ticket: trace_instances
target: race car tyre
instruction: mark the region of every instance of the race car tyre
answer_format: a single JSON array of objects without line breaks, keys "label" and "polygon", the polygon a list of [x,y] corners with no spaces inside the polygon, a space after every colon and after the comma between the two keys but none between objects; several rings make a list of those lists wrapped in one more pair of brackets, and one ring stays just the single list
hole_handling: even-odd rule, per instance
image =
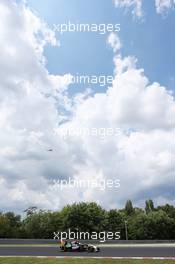
[{"label": "race car tyre", "polygon": [[88,250],[89,254],[90,253],[94,252],[94,248],[93,247],[89,247]]}]

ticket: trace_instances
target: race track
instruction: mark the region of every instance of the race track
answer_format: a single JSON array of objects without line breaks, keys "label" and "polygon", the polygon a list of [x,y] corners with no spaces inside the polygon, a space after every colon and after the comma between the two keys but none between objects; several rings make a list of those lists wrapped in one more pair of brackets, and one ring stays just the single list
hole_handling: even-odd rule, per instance
[{"label": "race track", "polygon": [[136,245],[132,247],[133,246],[123,246],[123,248],[120,244],[120,247],[114,246],[103,247],[102,246],[101,251],[102,252],[90,254],[92,253],[74,253],[68,253],[60,252],[58,247],[52,245],[48,246],[44,246],[40,245],[41,246],[34,245],[36,246],[26,245],[19,245],[15,246],[15,245],[11,246],[5,245],[0,245],[0,256],[69,256],[92,257],[175,257],[175,247],[173,246],[160,246],[156,247],[145,245],[141,247]]}]

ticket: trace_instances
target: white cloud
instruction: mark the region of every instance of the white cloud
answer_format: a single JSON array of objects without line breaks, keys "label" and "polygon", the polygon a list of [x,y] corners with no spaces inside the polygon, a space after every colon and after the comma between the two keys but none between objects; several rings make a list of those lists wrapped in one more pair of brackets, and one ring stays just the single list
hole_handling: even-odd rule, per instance
[{"label": "white cloud", "polygon": [[137,17],[141,18],[143,16],[142,1],[143,0],[114,0],[116,7],[119,7],[129,9],[131,8],[132,10],[132,14]]},{"label": "white cloud", "polygon": [[110,33],[108,37],[107,42],[112,48],[115,53],[121,49],[122,45],[120,39],[117,34],[116,35],[113,31],[112,33]]},{"label": "white cloud", "polygon": [[173,0],[155,0],[155,4],[156,8],[158,14],[162,14],[166,13],[169,9],[173,8],[175,4],[175,1]]},{"label": "white cloud", "polygon": [[[129,198],[134,199],[137,203],[148,197],[173,201],[173,194],[170,187],[174,185],[175,122],[175,103],[173,94],[164,87],[157,83],[150,84],[142,69],[137,69],[137,60],[133,57],[122,58],[120,54],[115,55],[114,62],[115,68],[114,72],[115,78],[112,86],[108,88],[106,92],[93,94],[85,92],[71,99],[67,97],[65,92],[69,84],[57,76],[49,75],[44,64],[45,59],[43,53],[44,46],[48,43],[55,45],[56,41],[54,33],[35,15],[25,6],[15,4],[11,1],[0,1],[1,22],[0,29],[0,47],[2,56],[0,62],[0,198],[0,209],[22,210],[31,205],[36,205],[42,208],[56,209],[71,201],[94,200],[107,207],[114,207],[119,206]],[[84,190],[66,188],[63,193],[53,187],[53,179],[67,179],[67,177],[101,179],[121,179],[121,186],[120,190],[107,189],[103,192],[99,190],[91,189]],[[120,128],[121,133],[114,136],[101,137],[97,136],[71,136],[63,139],[58,133],[60,128],[68,129],[69,127],[76,128]],[[113,35],[109,42],[116,52],[120,49],[120,40]],[[66,116],[68,121],[60,125],[66,114],[65,109],[69,111],[70,115]],[[51,147],[53,152],[47,152]]]},{"label": "white cloud", "polygon": [[[114,179],[118,178],[122,181],[120,190],[106,190],[105,193],[87,189],[83,196],[86,200],[90,198],[100,202],[107,207],[119,205],[127,199],[131,198],[138,202],[144,199],[151,197],[156,201],[160,202],[160,197],[173,201],[173,194],[170,187],[174,185],[174,158],[175,142],[174,138],[175,128],[175,101],[173,95],[164,87],[157,83],[150,84],[148,79],[144,74],[143,69],[138,69],[136,63],[136,59],[130,57],[122,58],[119,54],[114,58],[115,66],[115,79],[112,87],[108,88],[107,92],[90,96],[84,100],[78,101],[74,111],[74,116],[72,120],[62,126],[66,129],[71,128],[95,127],[99,128],[120,128],[121,133],[115,136],[108,136],[101,140],[100,137],[90,136],[83,137],[77,136],[71,136],[67,139],[77,156],[77,161],[76,168],[78,175],[93,175],[94,179],[98,177],[99,172],[104,179]],[[169,189],[169,193],[167,196],[167,189]]]},{"label": "white cloud", "polygon": [[[143,0],[114,0],[116,7],[125,8],[126,10],[131,9],[133,15],[139,18],[142,18],[144,14],[143,9]],[[156,10],[157,13],[163,15],[163,14],[168,12],[169,10],[173,8],[175,4],[175,0],[155,0],[155,4]]]},{"label": "white cloud", "polygon": [[[0,69],[0,148],[1,155],[0,160],[1,167],[0,172],[0,176],[4,183],[0,185],[2,198],[0,202],[0,208],[10,208],[14,207],[14,209],[23,208],[33,202],[30,197],[39,197],[34,201],[39,205],[45,203],[46,207],[50,203],[46,194],[44,194],[48,187],[48,178],[55,177],[61,175],[69,175],[72,170],[66,160],[64,160],[64,164],[68,164],[64,170],[63,161],[67,149],[63,147],[64,143],[60,142],[58,138],[55,138],[54,130],[62,118],[59,108],[59,100],[66,99],[64,92],[67,88],[67,83],[63,81],[64,77],[49,75],[45,67],[45,58],[43,54],[44,48],[46,44],[57,45],[57,41],[54,32],[28,8],[22,4],[18,4],[14,1],[7,1],[5,0],[0,2],[0,13],[1,17],[0,34],[0,48],[1,52]],[[47,149],[53,146],[60,149],[60,155],[47,153]],[[48,171],[50,167],[53,167],[52,171]]]}]

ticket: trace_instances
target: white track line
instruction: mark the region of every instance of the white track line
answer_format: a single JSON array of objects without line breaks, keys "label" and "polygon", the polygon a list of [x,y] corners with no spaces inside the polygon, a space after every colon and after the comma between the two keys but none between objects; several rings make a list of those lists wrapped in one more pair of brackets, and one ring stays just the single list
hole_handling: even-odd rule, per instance
[{"label": "white track line", "polygon": [[[165,247],[175,247],[175,243],[163,244],[164,243],[156,244],[106,244],[100,243],[102,244],[94,244],[102,248],[130,248],[135,247],[139,248],[146,247],[158,248]],[[31,244],[0,244],[0,247],[44,247],[59,248],[59,245],[49,244]]]},{"label": "white track line", "polygon": [[149,260],[175,260],[175,257],[91,257],[75,256],[0,256],[0,258],[29,258],[46,259],[112,259],[116,260],[125,259],[144,260],[148,259]]}]

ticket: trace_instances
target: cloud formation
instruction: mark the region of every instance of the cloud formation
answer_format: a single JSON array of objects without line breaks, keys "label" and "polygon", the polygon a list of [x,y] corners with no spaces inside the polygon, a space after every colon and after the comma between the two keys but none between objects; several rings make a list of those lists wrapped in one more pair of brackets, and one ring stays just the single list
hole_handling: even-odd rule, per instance
[{"label": "cloud formation", "polygon": [[174,8],[175,4],[175,1],[173,0],[155,0],[155,4],[156,8],[158,14],[163,14],[167,12],[168,12],[169,9]]},{"label": "cloud formation", "polygon": [[[124,8],[126,10],[132,10],[132,14],[137,17],[140,18],[142,18],[144,14],[143,9],[143,0],[114,0],[116,7]],[[155,5],[156,11],[157,13],[162,15],[166,13],[175,6],[175,1],[173,0],[155,0]]]},{"label": "cloud formation", "polygon": [[143,15],[142,2],[142,0],[114,0],[116,7],[125,8],[127,11],[127,9],[131,9],[132,10],[132,14],[135,16],[139,17],[140,19]]},{"label": "cloud formation", "polygon": [[122,48],[122,44],[119,37],[118,36],[118,35],[113,32],[111,33],[110,33],[108,37],[107,42],[112,48],[114,53],[118,51]]},{"label": "cloud formation", "polygon": [[[174,198],[171,186],[175,185],[174,165],[175,141],[174,137],[175,127],[175,101],[172,93],[158,83],[150,83],[143,70],[138,68],[136,58],[130,56],[122,57],[119,53],[121,42],[117,35],[112,34],[108,37],[108,42],[114,50],[114,82],[105,92],[93,93],[86,91],[70,98],[67,94],[69,83],[61,82],[61,77],[49,74],[46,68],[46,60],[43,54],[45,45],[58,45],[54,32],[35,14],[26,5],[4,0],[0,2],[1,23],[0,28],[0,47],[2,56],[0,63],[0,195],[0,208],[4,210],[12,210],[21,211],[32,205],[48,209],[57,209],[70,202],[81,201],[96,201],[105,206],[106,208],[120,206],[128,199],[132,199],[138,204],[150,197],[158,201],[166,200],[174,202]],[[121,188],[116,190],[108,188],[104,191],[89,188],[75,189],[68,187],[61,191],[54,185],[54,180],[63,179],[95,179],[100,180],[121,179]],[[88,128],[91,132],[96,128],[101,134],[85,134],[63,136],[60,131]],[[118,128],[119,134],[103,134],[109,127],[113,131]]]},{"label": "cloud formation", "polygon": [[[54,129],[62,118],[61,110],[58,109],[66,99],[62,92],[67,87],[66,83],[56,81],[58,77],[50,75],[45,67],[45,58],[43,54],[44,48],[46,44],[56,45],[58,44],[53,31],[28,8],[22,4],[18,4],[14,1],[9,1],[3,0],[0,4],[1,25],[0,28],[0,47],[2,54],[0,62],[0,157],[0,162],[1,166],[0,173],[0,190],[1,196],[0,207],[8,209],[13,208],[17,210],[25,207],[30,204],[38,204],[49,208],[52,204],[48,201],[47,194],[42,190],[47,190],[48,186],[48,178],[57,175],[69,175],[68,171],[70,167],[67,160],[63,161],[66,168],[66,174],[63,165],[59,166],[62,162],[62,158],[67,150],[65,148],[56,161],[56,155],[53,157],[47,153],[47,149],[58,144],[61,150],[62,144],[58,139],[54,139]],[[58,98],[61,98],[60,105]]]}]

